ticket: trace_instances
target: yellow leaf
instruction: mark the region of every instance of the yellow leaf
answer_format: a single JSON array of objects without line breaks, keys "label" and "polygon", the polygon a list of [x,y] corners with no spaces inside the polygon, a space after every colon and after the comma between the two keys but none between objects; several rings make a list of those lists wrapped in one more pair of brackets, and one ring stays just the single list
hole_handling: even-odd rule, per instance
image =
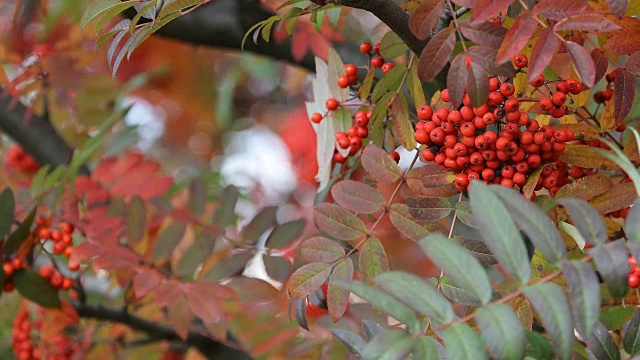
[{"label": "yellow leaf", "polygon": [[599,121],[602,132],[607,132],[613,130],[616,126],[615,116],[614,111],[614,101],[607,101],[604,109],[600,116]]},{"label": "yellow leaf", "polygon": [[562,117],[558,119],[558,120],[560,124],[573,124],[577,123],[577,122],[576,118],[572,115],[566,115]]},{"label": "yellow leaf", "polygon": [[550,122],[551,117],[550,115],[546,115],[542,114],[536,116],[535,120],[537,120],[540,126],[548,125]]}]

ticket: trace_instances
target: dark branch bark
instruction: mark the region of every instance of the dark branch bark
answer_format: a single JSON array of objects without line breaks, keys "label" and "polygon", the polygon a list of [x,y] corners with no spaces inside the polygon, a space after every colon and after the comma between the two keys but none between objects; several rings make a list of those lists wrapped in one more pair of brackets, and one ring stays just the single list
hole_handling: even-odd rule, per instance
[{"label": "dark branch bark", "polygon": [[246,352],[230,347],[196,331],[190,331],[186,340],[181,339],[174,329],[144,319],[123,311],[88,304],[74,303],[73,305],[80,317],[107,321],[115,323],[120,323],[128,326],[132,329],[147,334],[150,339],[182,342],[187,346],[191,346],[197,349],[205,356],[210,359],[226,359],[243,360],[252,358]]}]

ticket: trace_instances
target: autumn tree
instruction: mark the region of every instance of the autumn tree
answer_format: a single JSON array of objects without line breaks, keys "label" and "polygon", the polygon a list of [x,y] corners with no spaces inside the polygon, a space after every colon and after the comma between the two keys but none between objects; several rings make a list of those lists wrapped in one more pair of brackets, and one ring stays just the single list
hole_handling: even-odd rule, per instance
[{"label": "autumn tree", "polygon": [[[554,358],[617,359],[634,357],[640,350],[640,267],[640,206],[636,206],[640,185],[636,89],[640,72],[640,3],[624,0],[286,0],[45,1],[15,0],[0,5],[3,27],[0,120],[4,172],[0,178],[1,296],[5,356],[19,359],[144,358],[318,358],[411,359]],[[224,165],[234,162],[228,141],[264,164],[274,145],[259,150],[253,128],[274,128],[290,149],[293,164],[270,164],[253,174],[250,165],[235,163],[243,176],[234,179],[224,172]],[[286,165],[297,169],[297,185],[276,197],[267,188],[268,169],[282,186]]]}]

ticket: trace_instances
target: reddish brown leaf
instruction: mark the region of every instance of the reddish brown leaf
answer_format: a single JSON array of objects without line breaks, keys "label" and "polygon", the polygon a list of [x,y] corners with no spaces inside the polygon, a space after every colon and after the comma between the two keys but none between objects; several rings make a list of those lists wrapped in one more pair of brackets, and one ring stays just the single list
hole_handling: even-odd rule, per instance
[{"label": "reddish brown leaf", "polygon": [[383,195],[375,189],[361,182],[350,180],[344,180],[337,183],[332,187],[331,192],[332,197],[339,205],[350,211],[357,213],[370,214],[379,211],[385,204],[385,199]]},{"label": "reddish brown leaf", "polygon": [[461,23],[460,29],[465,37],[474,42],[480,45],[482,45],[497,49],[502,42],[507,32],[507,28],[500,26],[487,21],[476,24],[471,24],[468,22]]},{"label": "reddish brown leaf", "polygon": [[490,91],[489,84],[489,79],[486,70],[477,63],[475,62],[471,62],[470,66],[467,70],[467,81],[466,88],[472,104],[472,106],[480,106],[485,103]]},{"label": "reddish brown leaf", "polygon": [[557,198],[570,197],[580,198],[587,201],[605,192],[613,185],[611,181],[607,176],[600,174],[596,174],[594,175],[586,176],[571,183],[563,186],[559,189],[556,195]]},{"label": "reddish brown leaf", "polygon": [[602,50],[598,48],[594,48],[591,53],[591,57],[594,63],[595,69],[595,77],[594,82],[596,83],[601,80],[606,73],[608,68],[608,60],[606,56]]},{"label": "reddish brown leaf", "polygon": [[371,237],[360,250],[359,259],[359,268],[362,278],[366,282],[371,283],[371,280],[376,276],[384,272],[389,271],[389,264],[387,255],[381,242],[377,238]]},{"label": "reddish brown leaf", "polygon": [[558,22],[554,25],[554,31],[566,31],[570,30],[585,31],[606,32],[618,30],[622,28],[612,21],[607,19],[603,15],[599,14],[597,15],[578,15],[563,19]]},{"label": "reddish brown leaf", "polygon": [[390,211],[390,219],[393,225],[405,236],[415,242],[418,242],[428,235],[429,231],[423,226],[417,223],[415,219],[411,216],[407,204],[392,204]]},{"label": "reddish brown leaf", "polygon": [[437,23],[444,8],[444,0],[428,0],[419,7],[412,14],[409,22],[409,26],[412,32],[420,39],[426,39],[431,33]]},{"label": "reddish brown leaf", "polygon": [[329,313],[333,321],[336,322],[341,318],[347,309],[349,302],[349,298],[350,292],[342,287],[334,285],[336,281],[351,281],[353,278],[353,263],[350,257],[345,259],[345,260],[338,263],[334,269],[328,281],[327,302]]},{"label": "reddish brown leaf", "polygon": [[335,242],[329,239],[321,237],[313,237],[308,239],[302,244],[300,252],[304,259],[311,262],[332,262],[337,260],[344,256],[345,254],[344,248]]},{"label": "reddish brown leaf", "polygon": [[416,219],[434,222],[448,215],[453,209],[447,199],[439,198],[415,197],[407,197],[407,205],[408,205],[410,214]]},{"label": "reddish brown leaf", "polygon": [[595,66],[590,54],[583,46],[571,41],[564,41],[564,44],[571,56],[575,68],[582,81],[586,87],[591,88],[595,85]]},{"label": "reddish brown leaf", "polygon": [[634,184],[630,182],[620,183],[614,185],[605,193],[595,197],[588,202],[601,213],[599,214],[607,214],[611,212],[625,208],[633,204],[637,196]]},{"label": "reddish brown leaf", "polygon": [[622,18],[625,15],[628,3],[628,0],[606,0],[608,6],[612,13],[618,17],[618,18]]},{"label": "reddish brown leaf", "polygon": [[175,329],[177,334],[180,338],[185,339],[188,337],[189,328],[194,316],[193,312],[189,308],[187,299],[183,297],[179,297],[167,307],[167,319],[170,325]]},{"label": "reddish brown leaf", "polygon": [[640,50],[640,32],[630,31],[617,31],[616,34],[606,41],[606,42],[603,46],[604,51],[609,54],[626,55],[630,55],[635,52]]},{"label": "reddish brown leaf", "polygon": [[182,288],[189,304],[189,307],[193,313],[205,323],[214,323],[219,321],[224,314],[220,300],[231,295],[231,297],[236,297],[232,290],[224,286],[211,282],[193,282],[186,284],[182,284]]},{"label": "reddish brown leaf", "polygon": [[110,189],[113,196],[123,196],[128,199],[130,197],[136,195],[145,200],[164,194],[169,189],[172,184],[171,178],[158,175],[161,165],[156,162],[144,160],[143,156],[138,154],[134,154],[116,158],[103,159],[92,173],[91,178],[101,183],[104,187]]},{"label": "reddish brown leaf", "polygon": [[605,157],[598,152],[596,148],[587,145],[567,144],[565,150],[560,159],[568,163],[582,167],[589,168],[596,168],[606,170],[616,169],[617,167],[614,162]]},{"label": "reddish brown leaf", "polygon": [[571,0],[541,0],[533,9],[533,13],[544,17],[548,19],[557,21],[574,16],[583,15],[599,15],[599,12],[589,6],[586,2]]},{"label": "reddish brown leaf", "polygon": [[322,203],[315,207],[314,212],[314,220],[319,229],[336,238],[342,240],[349,241],[357,239],[365,235],[367,231],[366,225],[352,213],[336,205],[326,203]]},{"label": "reddish brown leaf", "polygon": [[331,265],[324,263],[311,263],[301,267],[294,272],[289,279],[287,287],[290,297],[294,299],[303,299],[315,292],[324,283],[331,273]]},{"label": "reddish brown leaf", "polygon": [[431,81],[444,67],[448,62],[456,43],[455,30],[453,27],[448,27],[439,32],[430,40],[422,51],[420,57],[418,72],[420,79],[425,82]]},{"label": "reddish brown leaf", "polygon": [[460,53],[452,60],[447,77],[447,85],[451,100],[456,108],[461,104],[467,84],[467,77],[469,73],[465,63],[465,57],[468,56],[464,53]]},{"label": "reddish brown leaf", "polygon": [[527,43],[536,29],[538,24],[534,17],[528,12],[523,12],[523,14],[518,17],[512,25],[505,36],[503,41],[498,50],[495,63],[500,64],[512,59]]},{"label": "reddish brown leaf", "polygon": [[492,75],[501,75],[507,77],[511,77],[515,76],[514,66],[510,62],[506,62],[500,65],[496,65],[496,61],[497,49],[484,46],[474,46],[469,48],[468,49],[467,54],[472,57],[473,61],[478,63]]},{"label": "reddish brown leaf", "polygon": [[460,6],[465,7],[471,8],[475,7],[479,0],[453,0],[452,2]]},{"label": "reddish brown leaf", "polygon": [[133,284],[133,288],[138,299],[142,298],[152,291],[154,291],[159,285],[163,277],[155,270],[143,267],[139,267],[141,268],[136,269],[137,271],[132,280]]},{"label": "reddish brown leaf", "polygon": [[382,183],[392,183],[396,181],[401,177],[402,173],[401,169],[395,162],[386,152],[375,145],[371,144],[366,146],[361,159],[363,167],[371,176],[376,181]]},{"label": "reddish brown leaf", "polygon": [[69,302],[60,299],[60,308],[44,308],[42,327],[40,330],[40,335],[50,339],[54,336],[63,332],[67,326],[77,325],[79,322],[79,316],[76,310]]},{"label": "reddish brown leaf", "polygon": [[530,81],[536,78],[543,73],[547,66],[550,64],[560,45],[560,40],[551,29],[547,28],[541,34],[532,49],[528,69],[528,76]]},{"label": "reddish brown leaf", "polygon": [[630,55],[625,64],[626,69],[631,72],[640,72],[640,51],[636,51],[636,52],[631,55]]},{"label": "reddish brown leaf", "polygon": [[623,121],[629,113],[633,104],[635,97],[635,83],[634,76],[624,69],[620,68],[614,71],[615,76],[614,87],[615,85],[614,98],[614,109],[616,121],[617,122]]},{"label": "reddish brown leaf", "polygon": [[420,167],[413,168],[407,173],[406,177],[407,181],[417,182],[427,187],[437,187],[451,184],[455,179],[455,175],[450,172],[447,172],[441,169],[440,166],[432,162],[430,162]]},{"label": "reddish brown leaf", "polygon": [[488,20],[493,17],[497,16],[502,10],[508,7],[512,4],[514,0],[477,0],[472,12],[471,21],[473,23],[479,23],[483,21]]}]

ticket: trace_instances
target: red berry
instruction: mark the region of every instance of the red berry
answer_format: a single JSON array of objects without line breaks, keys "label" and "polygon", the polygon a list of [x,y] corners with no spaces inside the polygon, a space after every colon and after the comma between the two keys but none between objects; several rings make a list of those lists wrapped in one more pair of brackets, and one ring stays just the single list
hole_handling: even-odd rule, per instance
[{"label": "red berry", "polygon": [[513,60],[514,61],[514,65],[519,68],[523,68],[527,66],[528,64],[528,59],[526,55],[522,54],[519,54],[515,56]]},{"label": "red berry", "polygon": [[376,43],[375,43],[373,47],[373,51],[379,56],[380,56],[380,48],[381,44],[382,43],[378,42]]},{"label": "red berry", "polygon": [[363,42],[360,46],[360,52],[364,54],[369,54],[372,50],[373,46],[368,42]]},{"label": "red berry", "polygon": [[535,87],[539,87],[543,85],[544,85],[545,79],[544,75],[542,74],[540,74],[540,75],[531,81],[530,84],[531,85]]},{"label": "red berry", "polygon": [[65,245],[60,242],[56,242],[53,246],[53,252],[55,255],[59,255],[63,253],[65,249]]},{"label": "red berry", "polygon": [[39,274],[42,278],[46,279],[50,279],[54,272],[54,270],[53,266],[49,265],[44,265],[39,268]]},{"label": "red berry", "polygon": [[51,235],[51,233],[49,229],[47,228],[42,228],[41,230],[40,228],[38,235],[41,240],[46,240],[50,239]]},{"label": "red berry", "polygon": [[500,82],[498,78],[494,77],[491,77],[489,80],[490,87],[490,91],[498,91],[500,86]]},{"label": "red berry", "polygon": [[314,112],[311,117],[311,121],[315,123],[320,123],[322,121],[323,117],[323,115],[317,112]]},{"label": "red berry", "polygon": [[388,63],[383,64],[381,68],[381,69],[384,74],[388,73],[392,68],[393,70],[394,65],[392,63],[386,62]]},{"label": "red berry", "polygon": [[556,106],[563,106],[566,101],[566,94],[562,92],[558,91],[559,92],[554,93],[551,99],[552,103]]},{"label": "red berry", "polygon": [[[509,112],[514,112],[519,109],[519,103],[518,99],[514,98],[510,98],[505,101],[505,103],[504,108]],[[520,114],[518,114],[518,119],[520,116]],[[510,114],[506,115],[509,116],[509,115]]]},{"label": "red berry", "polygon": [[398,152],[397,151],[393,151],[389,153],[389,156],[397,163],[399,163],[400,159],[400,156]]},{"label": "red berry", "polygon": [[423,105],[417,109],[417,114],[420,119],[426,121],[431,119],[433,115],[433,110],[431,106],[429,105]]},{"label": "red berry", "polygon": [[554,108],[552,100],[550,98],[544,97],[539,100],[539,105],[542,111],[549,111]]},{"label": "red berry", "polygon": [[515,86],[514,88],[513,84],[507,83],[502,83],[504,84],[500,85],[500,93],[506,97],[508,97],[512,96],[515,92]]},{"label": "red berry", "polygon": [[340,88],[346,88],[348,87],[350,82],[348,78],[348,76],[344,75],[338,77],[337,83]]},{"label": "red berry", "polygon": [[375,68],[381,68],[385,62],[383,58],[381,57],[373,57],[371,60],[371,66]]},{"label": "red berry", "polygon": [[610,101],[614,94],[614,90],[610,88],[601,93],[604,95],[602,95],[605,101]]},{"label": "red berry", "polygon": [[640,287],[640,277],[636,276],[635,274],[631,274],[628,278],[628,284],[630,288],[638,288],[639,285]]},{"label": "red berry", "polygon": [[55,287],[60,287],[62,284],[64,278],[63,277],[60,273],[56,272],[51,276],[50,281],[51,285],[52,285]]},{"label": "red berry", "polygon": [[5,277],[9,277],[13,274],[14,270],[12,263],[9,261],[5,261],[2,266]]},{"label": "red berry", "polygon": [[441,96],[442,101],[446,102],[450,102],[451,101],[448,88],[447,88],[443,90],[442,89]]},{"label": "red berry", "polygon": [[561,81],[556,84],[556,91],[563,92],[561,93],[568,94],[569,92],[569,88],[566,81]]},{"label": "red berry", "polygon": [[333,111],[337,109],[339,105],[339,102],[334,98],[329,98],[326,102],[325,104],[328,110]]},{"label": "red berry", "polygon": [[357,75],[357,67],[353,64],[345,64],[344,67],[345,72],[347,76],[353,76]]}]

